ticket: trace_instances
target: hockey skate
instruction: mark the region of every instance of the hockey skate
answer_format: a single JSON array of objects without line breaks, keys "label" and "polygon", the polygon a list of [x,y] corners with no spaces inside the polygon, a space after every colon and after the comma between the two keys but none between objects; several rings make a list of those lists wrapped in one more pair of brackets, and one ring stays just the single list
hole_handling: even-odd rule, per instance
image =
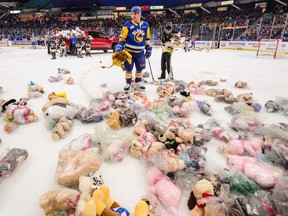
[{"label": "hockey skate", "polygon": [[128,91],[130,89],[131,85],[127,83],[124,87],[124,91]]},{"label": "hockey skate", "polygon": [[142,83],[135,83],[133,86],[133,90],[136,91],[145,91],[146,87],[142,85],[140,84]]}]

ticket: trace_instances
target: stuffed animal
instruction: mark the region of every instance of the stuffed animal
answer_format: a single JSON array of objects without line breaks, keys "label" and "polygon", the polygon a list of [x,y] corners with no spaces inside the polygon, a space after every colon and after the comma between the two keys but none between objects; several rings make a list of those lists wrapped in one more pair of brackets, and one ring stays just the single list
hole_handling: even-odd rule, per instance
[{"label": "stuffed animal", "polygon": [[[84,176],[80,176],[79,181],[79,190],[81,193],[80,199],[79,200],[77,204],[75,215],[75,216],[79,216],[83,215],[83,214],[85,207],[89,201],[90,199],[91,201],[92,190],[93,180],[89,177]],[[87,212],[87,209],[86,210]]]},{"label": "stuffed animal", "polygon": [[247,86],[247,82],[242,81],[238,81],[235,83],[235,87],[238,88],[245,88]]},{"label": "stuffed animal", "polygon": [[37,98],[41,96],[43,96],[41,95],[45,92],[44,91],[43,87],[38,85],[31,81],[29,82],[31,83],[29,83],[27,88],[28,92],[28,97],[31,98]]},{"label": "stuffed animal", "polygon": [[74,85],[74,79],[72,77],[68,77],[66,80],[66,84],[72,85],[73,83]]},{"label": "stuffed animal", "polygon": [[150,192],[154,194],[160,201],[164,208],[168,211],[169,215],[174,216],[178,216],[178,208],[180,203],[181,197],[181,190],[164,174],[161,170],[156,167],[150,167],[147,171],[146,176],[148,184],[148,192]]},{"label": "stuffed animal", "polygon": [[91,172],[96,172],[100,167],[100,162],[98,158],[95,154],[83,151],[67,150],[62,150],[59,154],[58,164],[56,172],[56,177],[58,184],[63,185],[75,185],[79,183],[79,180],[80,176],[86,176]]},{"label": "stuffed animal", "polygon": [[150,214],[149,215],[150,211],[149,213],[149,207],[148,203],[142,200],[138,202],[135,208],[134,214],[131,214],[131,216],[149,216]]},{"label": "stuffed animal", "polygon": [[48,99],[51,100],[58,98],[65,98],[66,100],[67,97],[66,92],[62,92],[58,93],[52,92],[53,93],[48,94]]},{"label": "stuffed animal", "polygon": [[109,115],[109,119],[106,121],[109,127],[113,129],[118,129],[121,127],[127,127],[135,125],[138,119],[137,115],[134,110],[127,108],[119,108],[117,109],[110,109]]},{"label": "stuffed animal", "polygon": [[155,138],[151,133],[147,132],[143,132],[138,138],[137,140],[133,139],[131,144],[129,148],[129,151],[130,155],[138,159],[149,160],[153,162],[160,168],[164,171],[167,172],[174,172],[180,170],[181,170],[186,167],[185,166],[184,161],[182,160],[175,154],[171,151],[169,151],[164,148],[164,144],[160,142],[157,142]]},{"label": "stuffed animal", "polygon": [[132,57],[131,55],[128,51],[124,50],[124,51],[117,52],[112,55],[112,62],[111,66],[102,66],[102,68],[111,68],[113,65],[121,67],[124,72],[125,70],[125,69],[123,64],[126,60],[130,65],[132,61]]},{"label": "stuffed animal", "polygon": [[116,110],[112,109],[109,112],[109,118],[106,122],[109,127],[113,129],[117,129],[121,128],[122,124],[121,126],[120,116],[118,112]]},{"label": "stuffed animal", "polygon": [[112,211],[107,205],[106,205],[104,200],[105,200],[104,196],[105,196],[102,190],[95,190],[93,194],[92,198],[95,204],[96,208],[96,215],[99,216],[120,216],[120,213]]},{"label": "stuffed animal", "polygon": [[[5,115],[4,120],[8,123],[4,126],[4,130],[8,133],[10,133],[14,131],[17,127],[19,125],[27,124],[33,122],[38,121],[38,116],[34,113],[35,112],[25,105],[24,104],[28,104],[25,101],[25,100],[17,102],[13,99],[12,99],[8,101],[4,101],[2,107],[2,112],[6,114]],[[20,104],[22,104],[24,105],[20,105]]]},{"label": "stuffed animal", "polygon": [[161,134],[164,134],[166,130],[166,126],[158,121],[147,115],[145,115],[141,117],[141,119],[133,129],[134,134],[138,137],[141,133],[146,132],[152,133],[155,137],[157,137]]},{"label": "stuffed animal", "polygon": [[[24,149],[14,148],[10,150],[9,149],[6,155],[1,155],[0,153],[0,178],[3,177],[9,176],[18,166],[19,165],[28,157],[28,151]],[[1,140],[0,138],[0,142],[1,144]]]},{"label": "stuffed animal", "polygon": [[227,162],[228,166],[232,169],[238,169],[242,172],[249,178],[253,180],[259,185],[264,188],[270,188],[274,187],[278,179],[279,178],[283,175],[283,171],[280,169],[274,166],[269,165],[259,161],[255,158],[242,156],[231,155],[227,155]]},{"label": "stuffed animal", "polygon": [[198,83],[201,87],[201,85],[216,86],[218,85],[218,82],[217,81],[209,80],[204,80]]},{"label": "stuffed animal", "polygon": [[80,198],[80,194],[78,191],[71,189],[64,188],[62,189],[51,190],[43,194],[40,199],[40,205],[44,210],[46,215],[54,215],[55,211],[60,211],[64,213],[64,215],[68,213],[68,215],[74,215],[75,210],[79,199]]},{"label": "stuffed animal", "polygon": [[72,127],[73,123],[72,118],[73,120],[78,112],[78,109],[70,104],[65,98],[55,98],[43,106],[42,110],[44,113],[47,128],[51,130],[52,130],[52,136],[54,140],[59,140],[66,137],[69,133]]},{"label": "stuffed animal", "polygon": [[239,94],[237,97],[238,100],[240,101],[247,102],[251,102],[253,98],[253,93],[242,93],[244,94]]},{"label": "stuffed animal", "polygon": [[214,192],[212,183],[204,178],[196,183],[192,189],[192,192],[189,199],[189,208],[193,208],[192,209],[190,212],[190,216],[204,216],[205,214],[206,199],[214,196]]}]

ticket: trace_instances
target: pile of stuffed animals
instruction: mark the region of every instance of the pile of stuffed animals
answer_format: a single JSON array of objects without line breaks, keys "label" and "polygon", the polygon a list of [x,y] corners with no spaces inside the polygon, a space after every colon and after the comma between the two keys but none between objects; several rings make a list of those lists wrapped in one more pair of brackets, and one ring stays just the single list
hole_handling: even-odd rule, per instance
[{"label": "pile of stuffed animals", "polygon": [[[245,92],[234,96],[233,91],[226,89],[205,89],[206,86],[218,86],[218,81],[206,80],[197,83],[193,81],[189,82],[166,80],[157,84],[157,97],[152,101],[142,92],[136,90],[129,92],[104,92],[102,97],[94,98],[87,107],[68,101],[66,92],[48,94],[48,101],[42,108],[46,127],[50,130],[55,141],[68,137],[73,127],[73,122],[78,119],[83,123],[101,123],[101,126],[96,126],[94,135],[84,134],[68,143],[60,152],[55,177],[61,188],[51,190],[43,194],[40,199],[40,205],[47,216],[57,215],[116,216],[125,215],[142,216],[179,215],[178,210],[184,191],[192,191],[186,207],[190,209],[190,216],[206,216],[277,215],[287,215],[287,197],[288,141],[288,126],[284,123],[265,125],[257,113],[261,111],[262,106],[254,100],[252,92]],[[146,194],[138,203],[131,212],[113,199],[110,195],[109,186],[105,185],[101,173],[101,166],[104,162],[117,163],[123,160],[127,154],[147,164],[146,180],[148,185]],[[29,99],[38,98],[45,93],[43,87],[31,81],[28,85],[28,98],[5,100],[1,99],[1,112],[6,123],[4,130],[10,134],[18,126],[38,121],[36,113],[29,108]],[[232,116],[227,128],[217,119],[211,118],[199,125],[193,125],[189,118],[195,112],[200,112],[208,117],[214,115],[213,107],[208,100],[197,100],[191,96],[205,95],[214,97],[215,101],[230,104],[224,108]],[[27,151],[22,149],[12,149],[6,156],[0,155],[0,177],[9,175],[28,155]],[[207,149],[204,145],[212,140],[221,143],[217,151],[225,157],[228,169],[207,170]],[[265,105],[267,112],[281,112],[287,117],[288,99],[277,97],[275,101],[269,100]],[[124,62],[132,59],[126,53],[119,55],[113,55],[113,64],[122,67]],[[248,84],[243,81],[237,81],[233,87],[247,90]],[[63,78],[63,74],[70,74],[69,70],[58,68],[58,78]],[[67,80],[67,84],[73,84],[75,80],[71,77]]]}]

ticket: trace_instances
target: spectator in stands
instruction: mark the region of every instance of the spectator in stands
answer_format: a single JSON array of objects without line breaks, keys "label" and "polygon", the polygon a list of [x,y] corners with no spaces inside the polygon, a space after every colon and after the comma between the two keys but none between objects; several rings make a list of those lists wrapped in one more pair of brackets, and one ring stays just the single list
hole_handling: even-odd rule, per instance
[{"label": "spectator in stands", "polygon": [[140,20],[142,12],[140,6],[134,6],[131,10],[131,16],[132,20],[125,22],[120,36],[120,40],[116,47],[115,52],[119,52],[125,49],[132,55],[132,62],[131,64],[126,61],[124,62],[124,66],[126,70],[126,75],[125,73],[126,80],[126,84],[124,88],[125,91],[129,90],[131,86],[132,72],[134,64],[136,68],[135,89],[139,88],[143,90],[146,88],[141,85],[142,77],[142,70],[145,69],[146,64],[145,59],[150,57],[152,53],[152,48],[150,44],[150,28],[148,22]]}]

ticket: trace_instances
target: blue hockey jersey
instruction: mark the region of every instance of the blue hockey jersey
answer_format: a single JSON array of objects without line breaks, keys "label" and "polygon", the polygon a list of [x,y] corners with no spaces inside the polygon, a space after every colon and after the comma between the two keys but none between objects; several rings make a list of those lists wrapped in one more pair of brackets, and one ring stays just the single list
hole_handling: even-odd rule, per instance
[{"label": "blue hockey jersey", "polygon": [[126,50],[133,53],[138,53],[144,50],[146,45],[150,45],[150,29],[149,25],[146,21],[142,21],[138,24],[131,20],[126,22],[125,23],[122,29],[122,31],[120,35],[120,41],[125,43],[125,50]]}]

